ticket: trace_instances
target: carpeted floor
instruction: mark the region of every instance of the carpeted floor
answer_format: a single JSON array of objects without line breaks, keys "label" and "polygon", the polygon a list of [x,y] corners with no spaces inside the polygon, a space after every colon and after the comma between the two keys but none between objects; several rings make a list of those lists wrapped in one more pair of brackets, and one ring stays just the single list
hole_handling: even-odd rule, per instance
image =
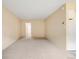
[{"label": "carpeted floor", "polygon": [[24,39],[20,40],[16,41],[16,42],[6,49],[4,50],[2,56],[3,54],[3,59],[74,59],[74,58],[66,56],[67,54],[63,51],[57,48],[51,43],[47,40],[27,40]]}]

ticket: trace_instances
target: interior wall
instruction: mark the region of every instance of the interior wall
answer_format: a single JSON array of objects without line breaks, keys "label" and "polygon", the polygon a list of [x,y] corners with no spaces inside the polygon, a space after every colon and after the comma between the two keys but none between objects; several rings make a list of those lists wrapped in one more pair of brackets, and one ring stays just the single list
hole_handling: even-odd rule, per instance
[{"label": "interior wall", "polygon": [[48,17],[46,21],[46,36],[48,39],[49,40],[52,42],[53,42],[53,44],[60,48],[61,48],[65,49],[66,47],[66,24],[65,23],[66,19],[66,15],[65,6],[63,6],[60,8]]},{"label": "interior wall", "polygon": [[21,20],[21,33],[22,37],[25,37],[26,36],[26,32],[25,23],[27,21]]},{"label": "interior wall", "polygon": [[3,24],[2,29],[3,29],[2,34],[3,35],[2,38],[3,38],[2,41],[2,49],[5,49],[6,48],[16,41],[21,35],[21,31],[20,28],[21,30],[20,24],[21,26],[20,21],[21,20],[17,20],[19,19],[13,15],[8,9],[3,6],[2,11],[3,9],[2,13],[2,17],[3,15],[2,20],[2,26]]},{"label": "interior wall", "polygon": [[[67,36],[66,34],[67,38],[67,42],[66,45],[67,43],[67,48],[65,49],[70,50],[76,50],[76,1],[74,0],[70,0],[72,1],[68,1],[66,4],[66,24]],[[71,18],[72,18],[72,20],[68,20]]]},{"label": "interior wall", "polygon": [[24,37],[26,34],[25,30],[26,31],[25,27],[25,23],[26,23],[30,22],[31,24],[32,30],[31,28],[32,32],[31,30],[32,34],[32,37],[35,38],[44,38],[45,36],[45,24],[44,20],[25,20],[23,21],[22,19],[22,33]]}]

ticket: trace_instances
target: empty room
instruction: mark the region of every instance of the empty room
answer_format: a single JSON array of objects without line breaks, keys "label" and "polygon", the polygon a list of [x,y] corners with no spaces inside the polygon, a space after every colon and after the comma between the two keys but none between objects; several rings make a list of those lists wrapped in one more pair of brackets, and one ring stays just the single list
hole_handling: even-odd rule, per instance
[{"label": "empty room", "polygon": [[76,30],[75,26],[76,18],[76,10],[75,12],[76,6],[76,1],[74,0],[3,0],[2,5],[2,30],[3,28],[2,35],[2,59],[76,59]]}]

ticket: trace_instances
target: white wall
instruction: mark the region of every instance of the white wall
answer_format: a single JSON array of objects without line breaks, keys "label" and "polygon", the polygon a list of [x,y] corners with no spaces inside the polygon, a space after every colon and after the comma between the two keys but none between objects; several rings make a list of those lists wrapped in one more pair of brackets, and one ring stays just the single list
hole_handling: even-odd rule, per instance
[{"label": "white wall", "polygon": [[3,24],[2,28],[3,26],[2,30],[3,28],[2,35],[3,35],[2,40],[2,49],[5,49],[6,48],[16,41],[21,35],[20,24],[20,20],[17,19],[19,18],[17,18],[9,11],[4,7],[3,6],[2,17],[3,15],[2,20],[2,26]]},{"label": "white wall", "polygon": [[64,20],[64,23],[66,21],[66,17],[65,6],[63,6],[60,8],[55,12],[47,18],[46,23],[46,36],[48,39],[49,40],[55,45],[60,48],[61,48],[65,49],[66,47],[66,24],[62,24]]},{"label": "white wall", "polygon": [[[75,18],[76,14],[75,16],[76,12],[75,8],[76,10],[76,5],[75,0],[71,0],[70,2],[67,2],[66,7],[66,28],[67,32],[66,30],[67,34],[66,37],[67,35],[67,40],[66,45],[67,43],[67,48],[65,49],[70,50],[76,50],[76,16]],[[72,18],[72,20],[69,20],[69,18]]]}]

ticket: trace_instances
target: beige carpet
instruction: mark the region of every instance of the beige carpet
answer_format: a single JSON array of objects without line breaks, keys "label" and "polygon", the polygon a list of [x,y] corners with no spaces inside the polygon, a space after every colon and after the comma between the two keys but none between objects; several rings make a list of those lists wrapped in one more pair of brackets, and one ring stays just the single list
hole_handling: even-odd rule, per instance
[{"label": "beige carpet", "polygon": [[66,55],[68,54],[63,51],[55,47],[53,44],[46,40],[28,40],[22,39],[24,40],[19,40],[17,41],[12,45],[3,51],[3,59],[75,59],[71,57],[69,57]]}]

